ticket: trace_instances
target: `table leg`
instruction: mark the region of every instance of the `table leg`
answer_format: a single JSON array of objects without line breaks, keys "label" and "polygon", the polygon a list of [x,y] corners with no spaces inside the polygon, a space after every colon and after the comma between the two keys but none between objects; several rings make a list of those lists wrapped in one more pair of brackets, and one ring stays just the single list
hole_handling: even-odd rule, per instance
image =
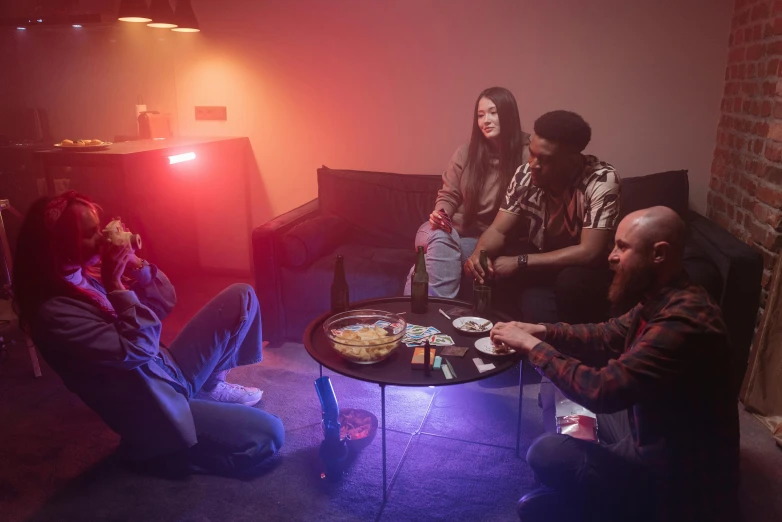
[{"label": "table leg", "polygon": [[523,361],[519,361],[519,370],[520,374],[519,379],[518,411],[517,424],[516,451],[517,458],[520,456],[520,445],[521,423],[522,417],[523,395],[523,367],[524,369]]},{"label": "table leg", "polygon": [[382,433],[382,464],[383,486],[383,502],[385,503],[387,496],[387,468],[386,445],[386,431],[385,398],[385,384],[380,384],[381,390],[381,411]]},{"label": "table leg", "polygon": [[319,364],[319,367],[320,377],[323,377],[323,365],[321,364]]}]

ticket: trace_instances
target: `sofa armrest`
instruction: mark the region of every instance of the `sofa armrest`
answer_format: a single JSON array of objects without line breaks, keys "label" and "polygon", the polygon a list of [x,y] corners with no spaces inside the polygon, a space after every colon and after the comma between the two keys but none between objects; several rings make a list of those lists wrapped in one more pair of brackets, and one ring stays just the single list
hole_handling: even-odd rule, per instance
[{"label": "sofa armrest", "polygon": [[282,258],[280,244],[281,238],[295,226],[319,215],[319,200],[315,199],[280,216],[254,229],[252,235],[253,265],[256,293],[260,304],[263,328],[263,338],[274,343],[283,339],[285,330],[285,318],[281,298],[282,294],[280,269],[282,265]]},{"label": "sofa armrest", "polygon": [[333,251],[336,247],[343,243],[350,234],[350,226],[342,217],[331,215],[320,215],[297,225],[281,237],[280,241],[282,258],[284,266],[306,269],[314,262]]},{"label": "sofa armrest", "polygon": [[763,260],[761,254],[735,237],[723,228],[701,215],[691,211],[688,223],[692,240],[705,252],[715,260],[715,264],[720,268],[724,282],[720,304],[732,346],[733,359],[732,364],[733,371],[731,386],[737,396],[746,370],[755,327],[760,299]]}]

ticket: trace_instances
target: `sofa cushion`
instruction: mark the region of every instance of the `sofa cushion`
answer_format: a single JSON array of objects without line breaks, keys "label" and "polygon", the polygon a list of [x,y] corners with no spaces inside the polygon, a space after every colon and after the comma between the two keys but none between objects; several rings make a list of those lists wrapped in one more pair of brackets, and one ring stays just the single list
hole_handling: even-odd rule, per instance
[{"label": "sofa cushion", "polygon": [[309,322],[330,309],[330,289],[333,279],[335,257],[343,254],[351,302],[377,297],[396,296],[402,295],[406,277],[415,261],[415,252],[412,247],[400,249],[373,247],[355,243],[347,243],[339,246],[332,253],[317,260],[307,268],[282,267],[281,272],[282,286],[282,302],[286,312],[286,337],[291,338],[300,338]]},{"label": "sofa cushion", "polygon": [[622,178],[621,187],[621,217],[638,210],[654,206],[666,206],[676,211],[683,220],[688,218],[688,206],[689,190],[687,170],[669,171],[637,177]]},{"label": "sofa cushion", "polygon": [[349,232],[349,228],[344,220],[336,216],[318,216],[296,226],[281,238],[280,242],[284,266],[294,267],[306,267],[330,252],[345,240]]},{"label": "sofa cushion", "polygon": [[437,194],[442,185],[441,176],[435,175],[390,174],[390,173],[330,169],[325,166],[318,170],[318,195],[321,212],[325,215],[335,215],[344,219],[351,226],[353,240],[370,246],[407,249],[412,248],[416,232],[420,225],[428,220],[428,216],[432,212]]}]

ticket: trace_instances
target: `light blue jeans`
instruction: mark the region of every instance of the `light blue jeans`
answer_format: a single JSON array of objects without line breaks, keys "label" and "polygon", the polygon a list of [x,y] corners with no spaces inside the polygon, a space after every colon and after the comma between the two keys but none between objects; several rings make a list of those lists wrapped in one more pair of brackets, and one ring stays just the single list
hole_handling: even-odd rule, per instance
[{"label": "light blue jeans", "polygon": [[[454,228],[450,234],[439,228],[433,230],[428,220],[418,228],[415,240],[415,247],[424,246],[426,267],[429,278],[429,295],[437,297],[450,298],[455,298],[459,291],[463,267],[466,260],[474,251],[478,238],[467,237],[462,238]],[[415,269],[414,265],[409,272],[405,285],[404,296],[411,295],[411,277]]]},{"label": "light blue jeans", "polygon": [[189,461],[197,467],[210,473],[229,474],[250,471],[280,448],[284,441],[284,429],[280,418],[262,410],[237,404],[209,402],[194,398],[197,392],[211,381],[224,379],[226,369],[258,362],[262,359],[262,325],[259,305],[254,289],[247,284],[234,284],[221,292],[199,311],[172,343],[169,350],[177,365],[177,377],[190,399],[190,408],[199,442],[188,450]]}]

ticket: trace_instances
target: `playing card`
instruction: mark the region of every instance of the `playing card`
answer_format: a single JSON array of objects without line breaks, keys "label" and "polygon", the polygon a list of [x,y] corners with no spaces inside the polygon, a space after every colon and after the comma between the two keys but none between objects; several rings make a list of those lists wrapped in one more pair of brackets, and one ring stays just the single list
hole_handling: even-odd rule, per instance
[{"label": "playing card", "polygon": [[428,338],[430,345],[435,346],[450,346],[454,344],[453,340],[450,336],[443,334],[436,334]]},{"label": "playing card", "polygon": [[452,355],[457,357],[461,357],[470,349],[466,347],[448,346],[443,349],[441,356],[448,356]]}]

